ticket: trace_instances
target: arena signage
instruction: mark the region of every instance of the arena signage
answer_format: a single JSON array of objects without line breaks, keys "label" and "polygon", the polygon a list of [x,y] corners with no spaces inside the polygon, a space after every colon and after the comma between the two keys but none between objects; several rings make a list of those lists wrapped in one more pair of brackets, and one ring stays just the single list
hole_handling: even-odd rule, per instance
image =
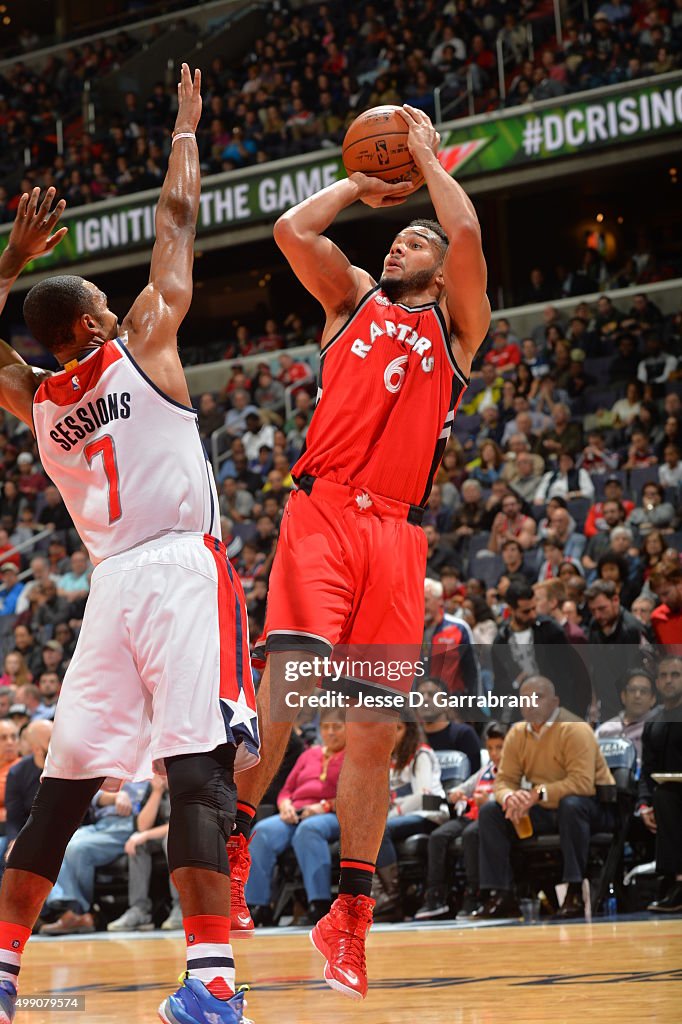
[{"label": "arena signage", "polygon": [[[675,73],[635,83],[551,101],[508,112],[465,119],[441,126],[443,142],[439,158],[448,171],[463,179],[503,171],[661,135],[682,130],[682,75]],[[197,236],[274,220],[279,213],[346,175],[338,150],[204,178],[202,186]],[[132,249],[149,248],[154,238],[154,213],[159,190],[116,199],[68,212],[64,219],[70,232],[54,253],[29,267],[36,271],[124,253]],[[6,246],[11,224],[0,227],[0,252]]]},{"label": "arena signage", "polygon": [[457,158],[451,170],[463,178],[517,167],[549,159],[585,153],[605,147],[682,130],[682,75],[663,76],[630,86],[613,87],[599,92],[536,105],[496,117],[478,118],[452,125],[450,131],[443,131],[443,156],[447,161],[449,149],[456,152],[479,143],[478,147],[465,156],[466,166]]}]

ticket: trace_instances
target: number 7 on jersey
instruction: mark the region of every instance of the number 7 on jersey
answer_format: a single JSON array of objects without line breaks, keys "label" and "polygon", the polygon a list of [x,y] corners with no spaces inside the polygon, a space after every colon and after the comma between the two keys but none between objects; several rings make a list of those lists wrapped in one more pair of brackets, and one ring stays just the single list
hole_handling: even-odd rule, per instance
[{"label": "number 7 on jersey", "polygon": [[109,520],[110,525],[120,519],[122,514],[120,498],[119,478],[115,445],[113,439],[110,435],[106,435],[89,443],[84,449],[84,454],[90,468],[95,457],[101,454],[108,485],[108,498]]}]

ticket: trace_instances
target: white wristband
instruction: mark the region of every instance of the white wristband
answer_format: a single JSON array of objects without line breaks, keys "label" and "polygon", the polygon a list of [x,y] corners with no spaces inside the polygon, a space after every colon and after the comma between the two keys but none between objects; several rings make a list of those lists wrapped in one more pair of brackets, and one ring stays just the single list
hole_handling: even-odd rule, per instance
[{"label": "white wristband", "polygon": [[190,132],[181,132],[173,136],[172,141],[172,146],[180,139],[189,138],[196,139],[195,134]]}]

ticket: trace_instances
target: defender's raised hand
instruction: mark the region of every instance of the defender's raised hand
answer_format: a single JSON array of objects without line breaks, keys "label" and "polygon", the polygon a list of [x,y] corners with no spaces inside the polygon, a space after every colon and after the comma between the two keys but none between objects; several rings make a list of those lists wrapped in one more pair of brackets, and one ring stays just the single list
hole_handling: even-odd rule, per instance
[{"label": "defender's raised hand", "polygon": [[178,111],[173,135],[183,132],[195,133],[202,113],[201,82],[201,71],[196,68],[193,79],[188,65],[183,62],[181,70],[181,79],[178,85]]},{"label": "defender's raised hand", "polygon": [[51,209],[57,190],[52,187],[47,190],[43,200],[39,206],[40,188],[35,188],[30,195],[25,192],[21,197],[6,251],[8,259],[17,266],[17,273],[30,261],[51,252],[67,233],[68,229],[66,225],[53,233],[56,226],[66,206],[66,202],[62,199]]}]

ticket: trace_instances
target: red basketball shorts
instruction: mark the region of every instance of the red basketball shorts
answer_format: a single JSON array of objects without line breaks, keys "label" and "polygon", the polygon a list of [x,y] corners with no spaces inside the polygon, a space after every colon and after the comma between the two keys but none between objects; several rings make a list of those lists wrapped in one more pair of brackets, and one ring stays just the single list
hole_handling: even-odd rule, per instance
[{"label": "red basketball shorts", "polygon": [[264,636],[267,651],[306,650],[323,657],[339,645],[357,649],[382,647],[417,658],[422,644],[424,616],[424,582],[427,544],[423,530],[408,518],[420,519],[421,510],[356,487],[342,485],[323,479],[303,478],[302,487],[291,495],[285,510],[270,581]]}]

